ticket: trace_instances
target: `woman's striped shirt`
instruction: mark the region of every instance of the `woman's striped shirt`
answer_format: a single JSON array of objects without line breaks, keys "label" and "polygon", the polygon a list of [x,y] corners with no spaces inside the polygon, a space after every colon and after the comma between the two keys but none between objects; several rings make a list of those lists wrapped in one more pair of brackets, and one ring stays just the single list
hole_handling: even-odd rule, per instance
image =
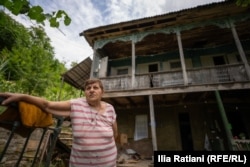
[{"label": "woman's striped shirt", "polygon": [[116,167],[117,150],[114,138],[113,128],[113,124],[116,119],[116,114],[114,109],[111,104],[106,103],[106,108],[104,114],[98,114],[98,112],[89,106],[85,98],[80,98],[71,100],[71,112],[70,116],[72,125],[73,141],[70,159],[70,167]]}]

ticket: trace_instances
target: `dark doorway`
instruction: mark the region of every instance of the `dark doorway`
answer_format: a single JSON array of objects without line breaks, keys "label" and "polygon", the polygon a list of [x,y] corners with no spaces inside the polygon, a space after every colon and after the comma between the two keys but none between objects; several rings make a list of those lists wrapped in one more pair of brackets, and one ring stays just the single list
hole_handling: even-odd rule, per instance
[{"label": "dark doorway", "polygon": [[[158,72],[158,64],[151,64],[149,65],[148,66],[148,71],[149,73],[154,72]],[[155,74],[151,74],[149,75],[150,79],[150,87],[152,87],[156,86],[157,78],[153,75]]]},{"label": "dark doorway", "polygon": [[[226,82],[230,81],[230,76],[228,72],[228,69],[226,68],[216,68],[217,77],[219,82]],[[214,58],[213,56],[213,61],[215,66],[221,65],[225,65],[226,63],[225,58],[224,60],[224,56],[215,56]]]},{"label": "dark doorway", "polygon": [[243,133],[244,133],[246,138],[248,138],[247,132],[245,127],[244,122],[242,118],[241,112],[237,110],[235,111],[230,111],[226,113],[228,118],[228,120],[230,123],[232,127],[232,135],[234,136],[238,136],[238,138],[240,138],[240,134]]},{"label": "dark doorway", "polygon": [[213,57],[214,66],[215,65],[225,65],[226,63],[224,57],[225,56],[217,56]]},{"label": "dark doorway", "polygon": [[158,72],[158,64],[150,64],[148,67],[148,72]]},{"label": "dark doorway", "polygon": [[189,113],[185,113],[187,112],[183,113],[179,113],[179,122],[181,137],[182,147],[182,151],[193,151],[193,142],[191,130],[189,115]]}]

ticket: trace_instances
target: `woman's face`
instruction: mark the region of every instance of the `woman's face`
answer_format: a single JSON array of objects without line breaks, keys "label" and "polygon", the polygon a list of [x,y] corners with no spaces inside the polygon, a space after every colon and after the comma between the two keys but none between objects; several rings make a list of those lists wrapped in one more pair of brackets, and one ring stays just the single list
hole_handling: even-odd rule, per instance
[{"label": "woman's face", "polygon": [[85,93],[87,101],[92,102],[96,102],[101,100],[103,93],[103,91],[100,86],[99,83],[94,83],[87,85],[85,89]]}]

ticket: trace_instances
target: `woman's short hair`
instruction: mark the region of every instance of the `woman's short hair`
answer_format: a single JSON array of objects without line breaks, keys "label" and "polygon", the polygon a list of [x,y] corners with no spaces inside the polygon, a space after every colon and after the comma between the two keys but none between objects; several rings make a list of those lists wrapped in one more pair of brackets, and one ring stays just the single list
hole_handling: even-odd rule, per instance
[{"label": "woman's short hair", "polygon": [[98,83],[100,87],[102,90],[103,92],[104,90],[104,88],[102,83],[100,79],[92,78],[87,80],[86,79],[84,86],[84,90],[86,90],[86,87],[91,84],[96,83]]}]

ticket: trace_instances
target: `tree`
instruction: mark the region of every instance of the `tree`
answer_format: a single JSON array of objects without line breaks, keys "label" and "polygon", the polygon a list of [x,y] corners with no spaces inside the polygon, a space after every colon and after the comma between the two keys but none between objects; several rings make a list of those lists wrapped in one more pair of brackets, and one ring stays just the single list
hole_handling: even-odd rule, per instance
[{"label": "tree", "polygon": [[250,4],[250,0],[236,0],[236,4],[239,6],[246,7]]},{"label": "tree", "polygon": [[[0,47],[0,91],[18,92],[31,94],[45,97],[52,100],[58,100],[60,92],[64,100],[65,99],[69,99],[78,95],[78,91],[68,85],[65,85],[64,88],[61,88],[61,74],[67,70],[64,64],[60,63],[54,56],[54,49],[50,44],[50,40],[44,31],[43,27],[32,27],[28,29],[4,13],[0,11]],[[7,35],[11,41],[7,42],[4,40],[8,40]]]},{"label": "tree", "polygon": [[9,11],[15,15],[23,14],[27,16],[32,20],[35,20],[37,23],[45,25],[44,24],[45,20],[47,20],[50,22],[50,26],[53,27],[59,27],[60,23],[59,19],[60,20],[63,20],[65,25],[67,26],[68,25],[71,23],[71,19],[65,11],[61,10],[56,11],[51,13],[44,13],[43,8],[42,10],[41,6],[31,6],[28,0],[1,0],[0,3],[0,5],[8,9]]}]

